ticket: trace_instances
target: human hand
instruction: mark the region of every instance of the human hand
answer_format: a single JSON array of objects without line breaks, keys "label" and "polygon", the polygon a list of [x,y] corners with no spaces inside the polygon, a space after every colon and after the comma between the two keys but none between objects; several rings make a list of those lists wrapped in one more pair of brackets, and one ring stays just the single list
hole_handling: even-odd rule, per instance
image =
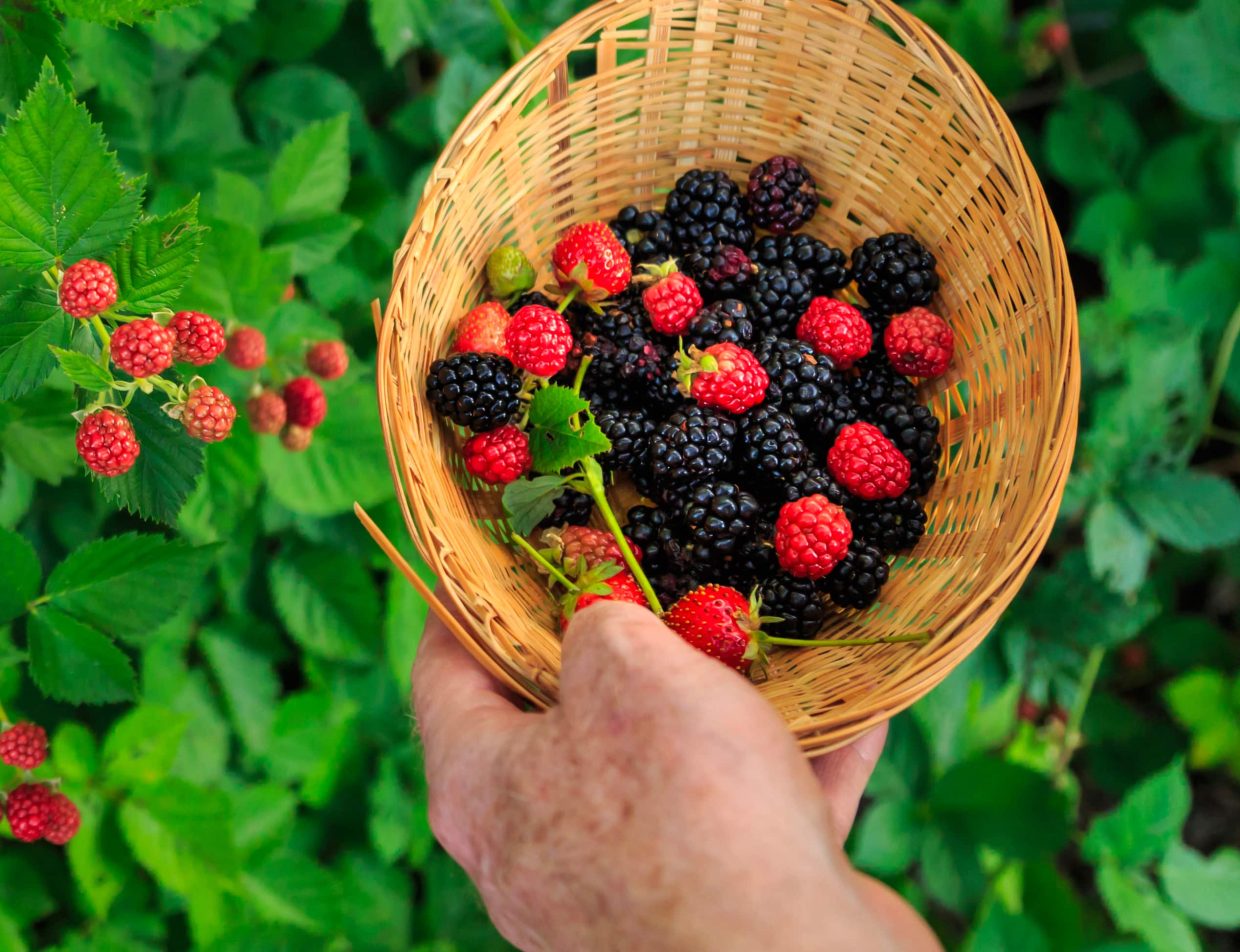
[{"label": "human hand", "polygon": [[424,744],[431,830],[471,877],[498,929],[513,943],[527,950],[878,949],[939,948],[928,928],[897,895],[851,869],[841,849],[886,732],[881,727],[809,766],[776,713],[743,677],[685,644],[647,610],[618,603],[600,603],[576,614],[565,636],[559,706],[544,713],[523,713],[434,619],[427,625],[413,673],[415,707]]}]

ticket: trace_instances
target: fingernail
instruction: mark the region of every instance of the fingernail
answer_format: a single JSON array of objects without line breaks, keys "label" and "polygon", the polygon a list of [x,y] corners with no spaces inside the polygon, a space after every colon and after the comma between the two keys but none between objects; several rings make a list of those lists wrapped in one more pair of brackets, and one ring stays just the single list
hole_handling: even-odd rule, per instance
[{"label": "fingernail", "polygon": [[882,724],[868,731],[862,735],[851,746],[859,758],[868,763],[872,763],[878,759],[884,746],[886,731],[886,725]]}]

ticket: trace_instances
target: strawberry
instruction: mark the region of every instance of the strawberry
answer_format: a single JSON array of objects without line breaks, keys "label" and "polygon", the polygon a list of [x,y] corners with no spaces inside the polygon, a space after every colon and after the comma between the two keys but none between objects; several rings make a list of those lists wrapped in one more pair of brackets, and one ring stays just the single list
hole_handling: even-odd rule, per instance
[{"label": "strawberry", "polygon": [[687,643],[741,673],[747,673],[755,660],[762,661],[763,651],[759,638],[761,622],[755,605],[736,589],[718,584],[707,584],[694,589],[680,599],[663,615],[663,621]]},{"label": "strawberry", "polygon": [[662,265],[642,265],[655,278],[655,282],[642,291],[642,301],[654,330],[662,334],[673,335],[683,335],[703,306],[703,300],[697,285],[693,278],[677,269],[674,260],[670,259]]},{"label": "strawberry", "polygon": [[582,591],[566,596],[562,604],[561,630],[565,630],[573,614],[597,602],[606,601],[620,601],[648,607],[646,599],[634,576],[626,568],[611,573],[617,567],[612,563],[605,563],[608,568],[601,572],[592,569],[591,577],[577,580],[582,586]]},{"label": "strawberry", "polygon": [[509,357],[508,349],[505,339],[505,332],[511,320],[511,316],[505,307],[499,301],[489,301],[475,307],[458,322],[457,335],[451,352],[468,352],[491,353]]},{"label": "strawberry", "polygon": [[554,247],[552,258],[556,278],[562,289],[577,287],[587,300],[600,300],[622,292],[629,285],[632,274],[630,256],[604,221],[592,221],[574,225],[566,230]]},{"label": "strawberry", "polygon": [[818,352],[828,355],[839,369],[847,369],[870,352],[873,341],[873,330],[859,309],[843,301],[827,297],[815,297],[799,321],[796,330],[797,338],[811,345]]},{"label": "strawberry", "polygon": [[521,308],[512,316],[504,335],[508,356],[517,367],[539,377],[551,377],[563,369],[573,345],[572,331],[566,320],[557,311],[543,305],[531,304]]},{"label": "strawberry", "polygon": [[770,382],[768,373],[752,352],[734,343],[725,342],[712,345],[703,351],[691,346],[688,354],[679,355],[680,364],[677,375],[682,393],[693,398],[699,406],[722,409],[733,414],[744,413],[764,400]]}]

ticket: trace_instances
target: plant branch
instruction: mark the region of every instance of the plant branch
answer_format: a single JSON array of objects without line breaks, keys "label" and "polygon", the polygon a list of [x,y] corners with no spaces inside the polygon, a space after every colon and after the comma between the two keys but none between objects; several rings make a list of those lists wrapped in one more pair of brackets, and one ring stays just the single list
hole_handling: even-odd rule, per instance
[{"label": "plant branch", "polygon": [[1205,428],[1209,427],[1216,412],[1221,393],[1240,334],[1240,305],[1238,305],[1231,315],[1220,340],[1219,349],[1209,382],[1203,419]]},{"label": "plant branch", "polygon": [[[1134,55],[1107,65],[1089,73],[1084,73],[1071,84],[1088,89],[1097,88],[1142,72],[1147,65],[1143,55]],[[1064,92],[1065,84],[1056,83],[1025,90],[1007,98],[1002,103],[1006,112],[1012,113],[1049,104],[1060,99]]]},{"label": "plant branch", "polygon": [[1053,775],[1059,779],[1065,777],[1073,756],[1082,744],[1081,726],[1088,703],[1095,687],[1106,649],[1094,646],[1089,652],[1079,681],[1076,695],[1065,726],[1063,745]]},{"label": "plant branch", "polygon": [[635,556],[607,499],[600,466],[593,458],[583,460],[582,466],[589,491],[603,517],[604,521],[617,543],[628,568],[633,575],[646,598],[651,610],[662,616],[663,607]]},{"label": "plant branch", "polygon": [[583,384],[586,373],[593,358],[594,357],[588,354],[583,356],[574,379],[572,389],[575,394],[580,395],[581,388]]},{"label": "plant branch", "polygon": [[572,592],[579,592],[579,587],[568,578],[525,539],[521,536],[513,534],[512,539],[520,547],[544,569],[554,579]]}]

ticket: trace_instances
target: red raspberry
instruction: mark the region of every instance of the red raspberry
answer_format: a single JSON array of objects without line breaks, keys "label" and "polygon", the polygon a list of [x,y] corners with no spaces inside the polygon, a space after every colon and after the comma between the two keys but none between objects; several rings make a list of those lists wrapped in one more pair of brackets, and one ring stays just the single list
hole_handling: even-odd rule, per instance
[{"label": "red raspberry", "polygon": [[115,304],[118,298],[118,289],[114,273],[106,263],[84,258],[69,267],[64,272],[59,290],[59,300],[61,308],[72,317],[83,319],[102,313]]},{"label": "red raspberry", "polygon": [[120,325],[112,335],[111,348],[111,358],[116,367],[136,378],[157,375],[172,365],[176,338],[173,332],[153,319],[145,318]]},{"label": "red raspberry", "polygon": [[678,271],[671,271],[642,292],[642,300],[653,328],[660,333],[671,335],[679,335],[684,333],[703,306],[703,300],[696,283],[690,276]]},{"label": "red raspberry", "polygon": [[13,835],[20,841],[33,842],[42,838],[47,831],[50,819],[52,795],[48,787],[42,784],[25,783],[18,786],[8,794],[5,809]]},{"label": "red raspberry", "polygon": [[213,386],[201,386],[190,394],[184,406],[181,419],[187,433],[193,438],[210,443],[222,441],[229,435],[236,416],[236,408],[224,392]]},{"label": "red raspberry", "polygon": [[464,444],[463,451],[466,468],[470,473],[491,484],[508,484],[529,470],[532,460],[527,435],[511,423],[496,429],[474,435]]},{"label": "red raspberry", "polygon": [[287,409],[284,399],[277,393],[271,390],[264,390],[247,401],[246,409],[251,428],[255,433],[270,435],[279,433],[284,426],[287,418]]},{"label": "red raspberry", "polygon": [[[627,564],[615,538],[607,531],[587,526],[570,526],[548,534],[548,538],[553,539],[558,538],[561,549],[561,560],[565,565],[574,566],[579,559],[583,558],[586,568],[593,568],[605,562],[611,562],[619,566]],[[641,561],[641,548],[631,547],[636,560]]]},{"label": "red raspberry", "polygon": [[511,320],[511,316],[503,304],[497,301],[488,301],[472,309],[459,321],[453,352],[469,352],[492,353],[507,357],[509,353],[505,338],[505,331]]},{"label": "red raspberry", "polygon": [[733,343],[725,342],[711,345],[703,352],[697,352],[695,347],[690,350],[691,361],[686,364],[683,359],[679,376],[688,382],[687,392],[683,381],[681,388],[701,406],[718,408],[734,414],[742,413],[763,401],[769,384],[769,376],[763,366],[751,352]]},{"label": "red raspberry", "polygon": [[573,344],[571,328],[563,317],[553,309],[542,305],[532,304],[521,308],[514,314],[505,331],[505,340],[510,358],[516,366],[539,377],[551,377],[563,369]]},{"label": "red raspberry", "polygon": [[53,844],[62,846],[68,843],[78,832],[81,821],[80,812],[74,803],[64,794],[57,793],[51,797],[48,813],[48,824],[43,838]]},{"label": "red raspberry", "polygon": [[776,522],[774,545],[781,569],[796,577],[816,580],[827,576],[847,555],[853,534],[851,525],[843,509],[820,494],[813,494],[783,505]]},{"label": "red raspberry", "polygon": [[625,602],[648,607],[646,598],[632,573],[622,568],[620,572],[603,580],[601,584],[607,585],[610,589],[608,594],[588,592],[578,595],[570,609],[566,611],[561,620],[561,630],[566,629],[571,615],[576,613],[597,602],[612,601]]},{"label": "red raspberry", "polygon": [[839,369],[848,369],[858,360],[869,353],[873,342],[873,330],[858,308],[845,302],[827,297],[815,297],[795,328],[797,338],[811,345],[818,352],[828,355]]},{"label": "red raspberry", "polygon": [[916,307],[892,318],[884,333],[884,345],[891,364],[899,372],[912,377],[931,378],[944,373],[950,364],[954,347],[953,332],[944,320],[924,307]]},{"label": "red raspberry", "polygon": [[199,366],[210,364],[225,351],[227,343],[222,325],[214,318],[201,312],[184,311],[175,313],[168,326],[176,335],[175,356],[177,360]]},{"label": "red raspberry", "polygon": [[332,340],[317,343],[310,348],[306,355],[306,366],[314,374],[324,380],[335,380],[342,376],[347,370],[349,362],[348,354],[343,341]]},{"label": "red raspberry", "polygon": [[313,429],[295,424],[289,424],[282,432],[280,438],[281,444],[287,451],[297,453],[303,452],[309,448],[313,440]]},{"label": "red raspberry", "polygon": [[848,491],[865,500],[896,498],[907,490],[911,474],[909,459],[875,425],[861,421],[841,428],[827,454],[827,466],[832,476]]},{"label": "red raspberry", "polygon": [[113,477],[127,472],[140,454],[140,447],[131,424],[127,417],[119,411],[105,408],[88,415],[79,426],[76,436],[76,447],[79,455],[92,471],[102,476]]},{"label": "red raspberry", "polygon": [[630,256],[604,221],[593,221],[570,226],[553,248],[553,265],[557,281],[565,289],[577,285],[586,299],[597,300],[621,293],[629,284],[632,276]]},{"label": "red raspberry", "polygon": [[1054,21],[1043,27],[1039,35],[1039,40],[1044,49],[1054,55],[1061,55],[1070,44],[1071,34],[1069,26],[1064,21]]},{"label": "red raspberry", "polygon": [[327,412],[327,400],[319,384],[311,378],[302,376],[289,381],[282,390],[287,409],[287,419],[289,423],[312,430],[322,424]]},{"label": "red raspberry", "polygon": [[43,763],[47,754],[47,736],[44,728],[29,722],[22,722],[0,733],[0,761],[11,766],[32,771]]},{"label": "red raspberry", "polygon": [[260,331],[251,327],[239,327],[229,335],[224,352],[225,359],[234,366],[243,370],[253,370],[262,367],[266,362],[266,344],[265,335]]}]

